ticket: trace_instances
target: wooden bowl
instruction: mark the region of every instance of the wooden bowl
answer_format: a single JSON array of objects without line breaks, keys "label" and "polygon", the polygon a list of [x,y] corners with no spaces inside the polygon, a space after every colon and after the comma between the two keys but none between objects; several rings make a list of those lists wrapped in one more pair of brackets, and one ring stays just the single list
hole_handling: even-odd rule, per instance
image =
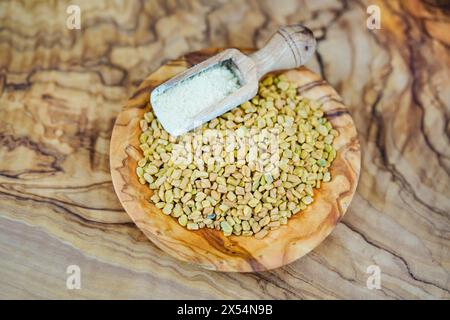
[{"label": "wooden bowl", "polygon": [[316,74],[305,68],[296,69],[283,72],[290,80],[298,83],[300,95],[321,101],[327,117],[339,134],[334,143],[338,155],[331,167],[332,181],[322,184],[320,189],[315,191],[315,201],[305,211],[290,218],[288,224],[270,232],[264,239],[258,240],[253,237],[234,236],[224,237],[220,231],[205,228],[197,231],[190,231],[179,225],[175,219],[165,215],[148,200],[153,195],[148,186],[140,184],[136,175],[137,162],[141,157],[138,140],[140,133],[139,120],[150,110],[149,95],[153,88],[189,67],[217,53],[221,49],[207,49],[189,54],[179,59],[169,62],[147,77],[128,101],[116,120],[112,135],[110,151],[110,162],[113,184],[120,201],[128,214],[149,239],[164,251],[181,260],[199,265],[210,270],[244,272],[261,271],[276,268],[292,262],[309,252],[325,239],[344,215],[356,189],[360,171],[360,146],[354,124],[348,110],[335,90],[325,82]]}]

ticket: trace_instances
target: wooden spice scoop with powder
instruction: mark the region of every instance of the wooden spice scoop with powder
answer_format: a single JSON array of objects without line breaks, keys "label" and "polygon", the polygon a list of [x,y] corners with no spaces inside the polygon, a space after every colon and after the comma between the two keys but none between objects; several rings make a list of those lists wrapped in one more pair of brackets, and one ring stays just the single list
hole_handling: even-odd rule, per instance
[{"label": "wooden spice scoop with powder", "polygon": [[255,96],[258,90],[258,80],[267,73],[275,70],[295,68],[305,64],[315,52],[316,42],[312,32],[307,28],[301,25],[293,25],[280,28],[262,49],[248,56],[236,49],[227,49],[178,75],[159,86],[152,91],[150,99],[154,112],[164,129],[173,136],[177,136],[187,132],[221,115]]}]

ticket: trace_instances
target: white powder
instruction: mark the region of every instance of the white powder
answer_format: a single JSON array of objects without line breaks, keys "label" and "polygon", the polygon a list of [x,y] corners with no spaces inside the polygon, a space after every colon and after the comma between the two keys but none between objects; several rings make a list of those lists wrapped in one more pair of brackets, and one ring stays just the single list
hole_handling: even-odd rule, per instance
[{"label": "white powder", "polygon": [[235,91],[240,87],[239,81],[235,74],[226,66],[222,64],[218,64],[203,71],[177,84],[154,97],[153,102],[155,112],[159,120],[165,129],[173,134],[181,129],[186,127],[188,121],[199,112],[217,103]]}]

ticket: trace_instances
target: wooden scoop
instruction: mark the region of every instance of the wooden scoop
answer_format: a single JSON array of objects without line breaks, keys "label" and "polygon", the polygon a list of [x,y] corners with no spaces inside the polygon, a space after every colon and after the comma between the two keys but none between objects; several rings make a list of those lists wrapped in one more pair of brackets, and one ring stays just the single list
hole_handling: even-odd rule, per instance
[{"label": "wooden scoop", "polygon": [[[219,116],[253,97],[257,94],[259,79],[267,73],[275,70],[296,68],[305,64],[315,52],[316,41],[310,29],[298,24],[280,28],[271,38],[263,48],[247,56],[237,49],[228,49],[190,68],[167,81],[154,89],[151,94],[150,101],[154,111],[164,129],[172,135],[177,136],[187,132],[214,118]],[[157,96],[177,84],[219,63],[225,63],[236,74],[241,85],[239,89],[214,105],[209,106],[183,122],[182,127],[173,120],[176,115],[168,116],[164,113],[160,112],[162,107],[157,102]]]}]

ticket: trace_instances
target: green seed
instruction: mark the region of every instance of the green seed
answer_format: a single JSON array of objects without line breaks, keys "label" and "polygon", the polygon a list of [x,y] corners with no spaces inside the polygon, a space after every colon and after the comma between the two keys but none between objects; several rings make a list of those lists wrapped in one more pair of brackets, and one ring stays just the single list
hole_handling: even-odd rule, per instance
[{"label": "green seed", "polygon": [[226,221],[222,221],[220,224],[221,228],[225,235],[226,234],[231,234],[231,233],[233,230],[232,226]]},{"label": "green seed", "polygon": [[280,81],[277,85],[277,87],[283,91],[286,91],[289,87],[289,83],[282,81]]},{"label": "green seed", "polygon": [[324,125],[320,125],[317,127],[317,131],[323,136],[327,136],[328,134],[328,130]]},{"label": "green seed", "polygon": [[152,175],[157,173],[158,172],[158,168],[157,167],[153,165],[150,165],[146,168],[146,172]]},{"label": "green seed", "polygon": [[141,167],[137,167],[136,169],[136,173],[138,177],[143,177],[144,171],[145,170]]},{"label": "green seed", "polygon": [[197,230],[199,229],[199,225],[196,223],[187,223],[187,229],[190,230]]},{"label": "green seed", "polygon": [[154,179],[149,173],[145,173],[144,172],[143,177],[148,183],[153,183]]},{"label": "green seed", "polygon": [[181,215],[178,219],[178,223],[183,226],[186,226],[188,221],[188,219],[186,215],[185,214]]},{"label": "green seed", "polygon": [[321,167],[325,167],[327,165],[327,161],[324,159],[319,159],[317,162],[317,164]]},{"label": "green seed", "polygon": [[307,205],[311,204],[313,202],[313,198],[310,196],[306,196],[302,198],[302,202],[306,204]]},{"label": "green seed", "polygon": [[166,203],[162,210],[164,214],[169,215],[172,213],[172,210],[174,206],[173,203]]}]

